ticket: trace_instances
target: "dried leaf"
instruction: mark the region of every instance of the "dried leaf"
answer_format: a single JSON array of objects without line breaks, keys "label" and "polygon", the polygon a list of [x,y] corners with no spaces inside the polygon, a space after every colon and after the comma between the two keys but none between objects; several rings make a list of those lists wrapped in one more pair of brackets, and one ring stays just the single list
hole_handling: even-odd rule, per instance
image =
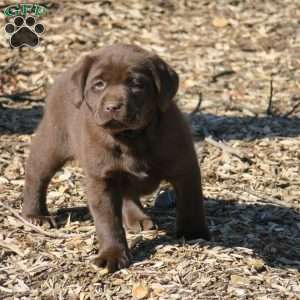
[{"label": "dried leaf", "polygon": [[226,27],[229,23],[229,22],[226,18],[219,16],[217,16],[213,18],[212,22],[213,26],[218,27],[216,28],[221,28]]},{"label": "dried leaf", "polygon": [[150,294],[150,289],[146,284],[142,283],[138,283],[134,285],[132,289],[132,295],[134,298],[135,299],[146,299]]},{"label": "dried leaf", "polygon": [[265,269],[265,265],[263,260],[259,259],[252,259],[252,258],[247,260],[247,263],[251,268],[252,266],[255,270],[260,271],[264,270]]},{"label": "dried leaf", "polygon": [[250,284],[250,280],[248,278],[237,275],[231,275],[230,280],[230,284],[234,286],[241,286],[248,285]]}]

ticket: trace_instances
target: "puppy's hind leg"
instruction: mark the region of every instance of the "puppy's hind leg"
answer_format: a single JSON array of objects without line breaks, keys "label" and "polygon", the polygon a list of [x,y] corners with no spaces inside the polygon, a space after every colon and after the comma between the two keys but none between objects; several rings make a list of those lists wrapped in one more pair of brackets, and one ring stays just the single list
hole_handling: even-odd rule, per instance
[{"label": "puppy's hind leg", "polygon": [[22,213],[23,216],[31,221],[40,223],[44,220],[48,220],[51,221],[47,207],[46,200],[46,196],[48,184],[55,173],[64,164],[67,159],[66,142],[62,140],[59,129],[49,125],[46,120],[43,119],[32,141],[30,151],[25,170],[25,178],[24,197]]},{"label": "puppy's hind leg", "polygon": [[208,240],[210,239],[210,234],[207,225],[204,207],[200,172],[197,163],[196,163],[188,168],[189,173],[181,176],[178,178],[171,181],[176,193],[176,223],[177,227],[176,229],[178,237],[184,237],[189,240],[200,238]]},{"label": "puppy's hind leg", "polygon": [[122,212],[123,220],[125,226],[127,230],[134,232],[138,232],[142,230],[149,230],[154,228],[155,226],[152,221],[150,217],[146,214],[144,213],[142,205],[138,196],[132,197],[134,198],[125,197],[123,200]]}]

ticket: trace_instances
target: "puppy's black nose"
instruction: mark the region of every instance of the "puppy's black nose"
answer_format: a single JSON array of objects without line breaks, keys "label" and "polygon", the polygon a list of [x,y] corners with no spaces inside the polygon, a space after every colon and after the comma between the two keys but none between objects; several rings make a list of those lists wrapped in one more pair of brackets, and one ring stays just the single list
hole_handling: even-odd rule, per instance
[{"label": "puppy's black nose", "polygon": [[107,103],[104,108],[105,111],[108,112],[116,112],[120,110],[123,105],[122,103]]}]

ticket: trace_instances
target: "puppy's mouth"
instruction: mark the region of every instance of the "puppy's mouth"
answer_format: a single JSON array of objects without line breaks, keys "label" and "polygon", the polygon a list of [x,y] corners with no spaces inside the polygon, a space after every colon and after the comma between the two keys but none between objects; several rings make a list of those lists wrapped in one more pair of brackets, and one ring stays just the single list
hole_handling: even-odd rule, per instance
[{"label": "puppy's mouth", "polygon": [[123,123],[117,120],[113,119],[109,121],[104,124],[103,127],[107,129],[116,130],[126,130],[128,127]]},{"label": "puppy's mouth", "polygon": [[135,116],[133,117],[129,117],[123,118],[113,117],[102,121],[100,125],[104,128],[115,132],[118,131],[131,130],[135,130],[139,129],[145,125],[145,119],[141,120]]},{"label": "puppy's mouth", "polygon": [[130,140],[137,139],[144,134],[145,127],[130,127],[125,125],[125,124],[115,120],[110,120],[112,121],[107,122],[103,127],[115,137],[119,139],[126,140]]}]

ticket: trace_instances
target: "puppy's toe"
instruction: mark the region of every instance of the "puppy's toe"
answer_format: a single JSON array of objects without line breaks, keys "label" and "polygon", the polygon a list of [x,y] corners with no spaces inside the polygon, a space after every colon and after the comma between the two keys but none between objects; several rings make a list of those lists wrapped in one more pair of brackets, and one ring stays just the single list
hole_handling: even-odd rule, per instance
[{"label": "puppy's toe", "polygon": [[100,253],[92,262],[97,266],[103,268],[107,268],[108,272],[111,273],[123,268],[127,268],[129,266],[131,258],[129,252],[124,247],[124,249],[120,251],[116,251],[116,249],[112,249],[108,251],[104,251],[104,252],[100,251]]},{"label": "puppy's toe", "polygon": [[153,221],[149,218],[147,219],[145,219],[140,222],[140,223],[141,230],[145,230],[144,231],[156,229],[156,226]]},{"label": "puppy's toe", "polygon": [[140,233],[138,232],[145,231],[155,229],[156,229],[156,227],[152,220],[150,218],[146,218],[144,219],[138,219],[133,221],[132,219],[130,223],[125,224],[126,228],[129,232],[136,233]]},{"label": "puppy's toe", "polygon": [[47,225],[51,228],[58,228],[58,226],[57,224],[54,216],[39,216],[27,215],[23,215],[23,218],[34,225],[38,226]]}]

